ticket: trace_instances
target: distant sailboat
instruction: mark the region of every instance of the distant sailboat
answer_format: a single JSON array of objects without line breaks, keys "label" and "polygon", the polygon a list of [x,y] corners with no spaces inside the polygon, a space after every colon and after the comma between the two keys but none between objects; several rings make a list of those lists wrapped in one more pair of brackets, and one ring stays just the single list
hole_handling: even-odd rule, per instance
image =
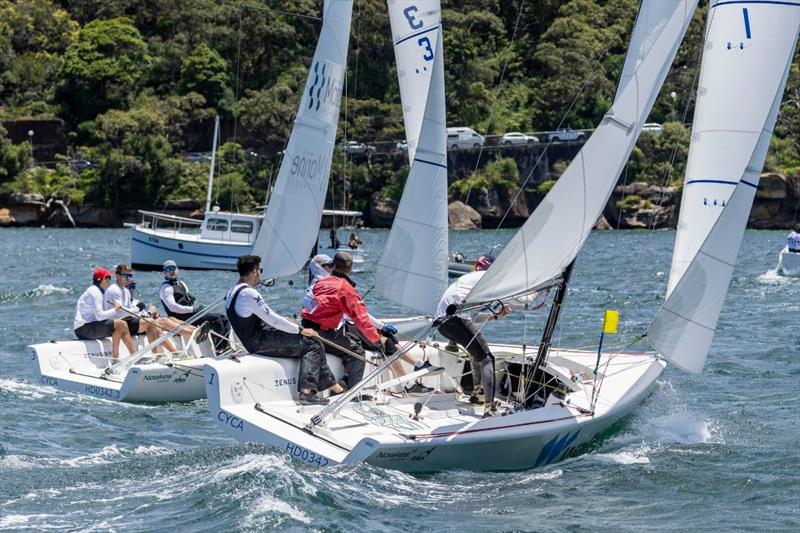
[{"label": "distant sailboat", "polygon": [[[634,42],[628,53],[638,56],[628,78],[603,121],[564,174],[473,291],[468,300],[475,307],[521,295],[545,286],[557,286],[554,307],[535,362],[524,346],[494,345],[492,350],[499,365],[516,364],[532,371],[515,375],[524,390],[502,417],[481,418],[482,412],[453,394],[438,394],[420,402],[413,398],[393,398],[380,392],[398,380],[380,383],[379,378],[392,360],[380,364],[362,382],[324,408],[295,406],[290,387],[277,388],[270,385],[290,377],[283,362],[252,358],[242,362],[216,361],[205,367],[211,416],[224,431],[238,439],[266,443],[313,466],[359,462],[408,471],[424,471],[455,468],[503,470],[535,467],[557,461],[628,413],[647,395],[666,363],[654,354],[602,354],[595,374],[598,352],[550,348],[550,340],[563,300],[571,265],[608,198],[640,132],[694,12],[697,0],[672,0],[668,10],[658,8],[665,2],[645,1],[640,9],[659,14],[638,17],[636,29],[648,37]],[[426,354],[446,367],[447,379],[458,379],[464,363],[432,346],[411,344],[404,347],[417,356]],[[415,30],[416,14],[426,3],[398,2],[409,27]],[[349,402],[352,397],[370,383],[380,398],[375,402]],[[413,163],[422,156],[428,130],[423,126]],[[430,304],[424,297],[411,296],[420,310]],[[415,266],[402,274],[412,280],[419,275]],[[441,45],[437,43],[434,66],[441,61]],[[426,120],[433,109],[430,100],[425,113]],[[391,298],[404,298],[388,289]],[[436,69],[430,85],[435,88]],[[405,287],[413,294],[413,283]]]}]

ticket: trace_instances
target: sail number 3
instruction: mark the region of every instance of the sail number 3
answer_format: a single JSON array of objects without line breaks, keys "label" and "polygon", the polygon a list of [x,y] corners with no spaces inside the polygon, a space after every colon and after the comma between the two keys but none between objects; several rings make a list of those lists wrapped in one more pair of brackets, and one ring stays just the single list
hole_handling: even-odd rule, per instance
[{"label": "sail number 3", "polygon": [[[403,10],[403,13],[407,20],[411,29],[417,30],[423,27],[424,23],[416,19],[415,14],[418,10],[417,6],[412,5]],[[431,43],[428,37],[422,37],[418,39],[418,46],[423,47],[426,53],[422,58],[426,61],[430,61],[435,57],[432,48]]]}]

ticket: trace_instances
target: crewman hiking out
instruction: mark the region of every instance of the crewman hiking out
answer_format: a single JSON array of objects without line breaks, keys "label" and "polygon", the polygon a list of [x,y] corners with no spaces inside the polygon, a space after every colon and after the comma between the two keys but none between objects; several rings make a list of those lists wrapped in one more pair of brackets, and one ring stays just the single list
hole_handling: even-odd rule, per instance
[{"label": "crewman hiking out", "polygon": [[331,387],[331,393],[339,393],[344,390],[337,384],[334,376],[327,364],[325,352],[319,340],[314,340],[318,333],[312,329],[300,326],[276,313],[269,307],[255,288],[261,281],[261,257],[254,255],[247,255],[237,258],[237,268],[240,276],[238,282],[226,295],[226,312],[234,331],[249,353],[277,357],[301,358],[298,383],[298,404],[325,404],[329,401],[316,394]]},{"label": "crewman hiking out", "polygon": [[111,272],[103,268],[97,268],[92,275],[92,284],[83,293],[77,301],[73,323],[74,332],[79,340],[91,340],[102,339],[110,336],[112,340],[112,360],[118,360],[120,341],[124,343],[130,353],[134,353],[136,349],[131,337],[127,323],[121,319],[115,317],[120,304],[115,304],[109,309],[103,309],[103,294],[111,284],[112,276]]}]

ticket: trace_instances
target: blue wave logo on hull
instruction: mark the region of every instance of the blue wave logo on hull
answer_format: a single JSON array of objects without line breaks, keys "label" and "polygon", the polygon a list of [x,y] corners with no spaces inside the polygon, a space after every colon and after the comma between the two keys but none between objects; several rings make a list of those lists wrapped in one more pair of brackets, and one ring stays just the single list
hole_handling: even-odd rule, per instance
[{"label": "blue wave logo on hull", "polygon": [[568,448],[571,443],[574,442],[581,430],[579,429],[573,434],[568,433],[562,437],[558,435],[548,442],[542,449],[535,463],[534,467],[542,466],[554,462],[558,460]]}]

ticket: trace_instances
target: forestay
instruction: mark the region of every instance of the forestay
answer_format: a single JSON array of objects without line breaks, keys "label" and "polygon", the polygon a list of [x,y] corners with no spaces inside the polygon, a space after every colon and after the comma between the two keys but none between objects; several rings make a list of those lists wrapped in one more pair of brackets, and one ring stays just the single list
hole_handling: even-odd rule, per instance
[{"label": "forestay", "polygon": [[387,0],[395,53],[397,73],[402,103],[409,162],[413,162],[419,139],[433,70],[433,59],[437,44],[441,22],[440,0]]},{"label": "forestay", "polygon": [[652,46],[644,47],[640,41],[631,52],[639,56],[638,63],[629,80],[596,130],[531,216],[512,239],[486,274],[467,297],[467,302],[483,302],[519,294],[556,278],[577,255],[606,203],[629,156],[663,82],[695,9],[697,0],[644,1],[641,10],[663,10],[663,4],[669,4],[671,8],[668,20],[643,14],[637,18],[637,26],[645,25],[645,30],[634,29],[634,35],[643,30]]},{"label": "forestay", "polygon": [[714,3],[710,10],[690,152],[667,300],[649,328],[648,336],[661,354],[678,366],[690,372],[701,372],[711,344],[737,256],[781,101],[800,29],[800,2],[721,2]]},{"label": "forestay", "polygon": [[264,258],[264,277],[275,277],[293,274],[303,267],[314,244],[317,240],[327,188],[337,128],[347,57],[353,0],[325,1],[322,28],[298,111],[277,178],[253,251]]},{"label": "forestay", "polygon": [[435,309],[439,299],[447,287],[448,250],[447,166],[443,54],[440,26],[431,37],[436,44],[435,52],[430,60],[425,59],[430,55],[422,46],[417,53],[433,72],[422,124],[419,146],[414,157],[394,222],[375,273],[375,283],[381,293],[392,301],[419,312],[432,313]]},{"label": "forestay", "polygon": [[[716,1],[710,9],[686,174],[667,294],[671,293],[723,210],[738,182],[742,180],[753,188],[757,187],[791,65],[800,25],[800,1],[786,2],[736,2]],[[746,218],[750,208],[749,203],[740,215]]]}]

